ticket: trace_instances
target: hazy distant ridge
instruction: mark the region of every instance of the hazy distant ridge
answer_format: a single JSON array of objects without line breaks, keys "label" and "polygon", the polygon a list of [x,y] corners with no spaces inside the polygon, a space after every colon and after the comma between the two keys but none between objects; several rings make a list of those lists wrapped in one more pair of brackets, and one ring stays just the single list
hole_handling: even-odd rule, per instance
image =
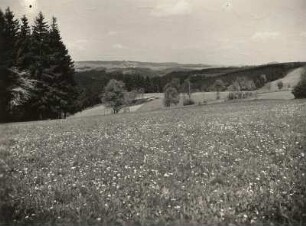
[{"label": "hazy distant ridge", "polygon": [[128,61],[76,61],[75,64],[76,71],[100,70],[121,69],[141,68],[145,68],[158,71],[166,70],[170,69],[174,70],[178,69],[183,70],[196,70],[208,68],[212,67],[211,65],[201,64],[183,64],[171,62],[159,63],[150,62]]}]

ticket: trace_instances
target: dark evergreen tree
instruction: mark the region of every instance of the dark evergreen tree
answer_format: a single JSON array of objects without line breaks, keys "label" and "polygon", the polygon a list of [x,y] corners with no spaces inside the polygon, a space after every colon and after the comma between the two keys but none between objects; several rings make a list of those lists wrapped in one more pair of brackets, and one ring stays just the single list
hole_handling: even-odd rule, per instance
[{"label": "dark evergreen tree", "polygon": [[56,20],[54,17],[50,29],[44,19],[42,13],[40,13],[35,22],[33,29],[32,41],[34,56],[34,67],[32,71],[34,76],[39,82],[39,90],[33,102],[34,108],[36,111],[35,117],[38,117],[42,119],[49,118],[60,118],[64,116],[69,112],[70,113],[74,112],[76,107],[74,103],[78,95],[78,90],[76,89],[76,85],[73,78],[74,70],[73,63],[67,49],[62,41]]},{"label": "dark evergreen tree", "polygon": [[16,56],[16,51],[17,53],[15,46],[16,44],[18,31],[19,27],[19,23],[17,19],[15,19],[14,13],[9,9],[11,8],[7,8],[4,15],[4,39],[5,44],[4,46],[5,64],[6,64],[8,68],[13,66],[15,64]]},{"label": "dark evergreen tree", "polygon": [[50,52],[50,49],[48,45],[49,35],[49,27],[42,13],[40,12],[34,23],[32,37],[32,41],[31,50],[33,54],[33,57],[31,66],[31,70],[33,74],[36,78],[41,78],[44,70],[42,69],[49,68],[49,61],[48,56]]},{"label": "dark evergreen tree", "polygon": [[6,69],[4,62],[4,58],[5,40],[4,31],[5,23],[4,14],[0,8],[0,122],[5,120],[6,114],[6,105],[7,100],[6,95],[7,95],[6,90],[6,72],[7,74]]},{"label": "dark evergreen tree", "polygon": [[31,63],[31,58],[33,57],[31,53],[31,31],[28,20],[26,16],[21,17],[21,23],[20,30],[17,37],[17,41],[16,45],[17,51],[16,67],[20,70],[27,70],[29,67]]},{"label": "dark evergreen tree", "polygon": [[9,121],[11,117],[11,109],[10,102],[13,97],[11,92],[12,88],[17,82],[18,77],[13,73],[10,69],[14,66],[16,58],[16,49],[15,47],[19,25],[18,20],[16,20],[14,14],[8,7],[4,14],[0,9],[0,110],[0,121]]},{"label": "dark evergreen tree", "polygon": [[13,13],[9,8],[3,13],[0,9],[0,121],[19,120],[32,120],[61,117],[67,113],[76,111],[78,108],[76,99],[79,93],[73,78],[74,70],[73,63],[67,49],[62,41],[58,27],[54,17],[50,28],[41,12],[35,20],[32,33],[28,20],[24,15],[21,19],[21,27],[15,18]]},{"label": "dark evergreen tree", "polygon": [[25,110],[26,113],[25,118],[27,120],[33,120],[49,118],[50,108],[50,101],[49,99],[52,94],[52,88],[50,84],[51,77],[46,73],[46,69],[50,67],[49,63],[49,59],[50,49],[48,45],[49,31],[49,27],[42,13],[39,13],[38,17],[34,21],[33,31],[31,37],[31,44],[29,52],[31,56],[29,60],[29,67],[28,69],[31,75],[32,79],[38,80],[36,86],[37,88]]},{"label": "dark evergreen tree", "polygon": [[71,113],[75,111],[74,106],[74,102],[77,97],[78,93],[76,88],[76,84],[73,77],[74,72],[74,66],[71,58],[66,47],[63,42],[59,31],[56,18],[53,17],[50,31],[49,36],[49,46],[51,50],[50,58],[50,68],[49,73],[53,75],[52,87],[57,91],[54,105],[60,110],[56,114],[62,114]]}]

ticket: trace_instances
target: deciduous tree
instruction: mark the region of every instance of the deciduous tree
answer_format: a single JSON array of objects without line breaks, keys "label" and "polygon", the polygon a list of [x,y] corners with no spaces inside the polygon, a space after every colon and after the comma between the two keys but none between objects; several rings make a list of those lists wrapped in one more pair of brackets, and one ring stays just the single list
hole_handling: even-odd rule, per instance
[{"label": "deciduous tree", "polygon": [[172,104],[176,105],[178,104],[180,100],[180,96],[178,90],[175,88],[171,86],[169,86],[165,89],[164,96],[164,104],[166,107],[170,107]]},{"label": "deciduous tree", "polygon": [[102,98],[102,102],[107,106],[112,108],[114,114],[118,113],[120,109],[124,106],[125,102],[125,98],[124,93],[126,92],[125,85],[123,82],[115,80],[116,79],[111,79],[105,88],[104,93]]}]

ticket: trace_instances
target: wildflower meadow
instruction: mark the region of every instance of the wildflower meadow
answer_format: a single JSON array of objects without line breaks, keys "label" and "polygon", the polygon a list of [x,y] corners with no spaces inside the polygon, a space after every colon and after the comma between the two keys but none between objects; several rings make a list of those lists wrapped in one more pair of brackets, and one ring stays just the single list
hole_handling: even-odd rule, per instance
[{"label": "wildflower meadow", "polygon": [[306,163],[305,159],[306,145],[306,102],[302,100],[262,100],[257,101],[217,104],[159,111],[79,118],[63,120],[8,124],[0,125],[1,138],[0,143],[0,203],[2,222],[50,224],[111,225],[145,225],[212,224],[224,223],[239,224],[306,224]]}]

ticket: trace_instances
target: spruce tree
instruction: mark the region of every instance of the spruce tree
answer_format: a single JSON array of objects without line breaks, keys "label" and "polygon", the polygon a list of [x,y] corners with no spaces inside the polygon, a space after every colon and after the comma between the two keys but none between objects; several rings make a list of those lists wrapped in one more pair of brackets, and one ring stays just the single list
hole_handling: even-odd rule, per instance
[{"label": "spruce tree", "polygon": [[8,7],[4,14],[0,9],[0,109],[1,107],[0,114],[0,121],[6,121],[10,120],[11,109],[10,102],[13,97],[11,91],[12,87],[14,87],[17,82],[18,78],[15,74],[11,72],[11,68],[15,65],[16,55],[16,48],[15,48],[18,29],[19,29],[19,24],[17,19],[16,21],[14,14]]},{"label": "spruce tree", "polygon": [[40,79],[43,73],[43,69],[49,67],[48,55],[50,51],[48,44],[49,32],[49,27],[42,13],[40,12],[37,18],[35,19],[33,28],[32,37],[32,41],[31,50],[33,54],[33,62],[32,60],[31,70],[35,77]]},{"label": "spruce tree", "polygon": [[76,88],[76,84],[73,78],[74,70],[74,66],[71,58],[66,47],[63,42],[59,30],[56,18],[53,17],[50,31],[49,36],[49,45],[51,50],[50,61],[50,72],[53,76],[53,86],[57,91],[57,99],[55,104],[57,104],[59,111],[56,113],[66,115],[67,112],[71,113],[75,110],[73,108],[74,102],[77,97],[78,93]]},{"label": "spruce tree", "polygon": [[31,76],[29,69],[33,59],[33,55],[31,52],[31,30],[26,16],[21,17],[21,25],[19,30],[17,34],[15,46],[16,52],[16,57],[14,66],[10,70],[16,79],[14,86],[12,86],[11,90],[12,98],[10,102],[11,104],[11,112],[12,116],[11,120],[23,120],[27,113],[27,106],[32,97],[35,93],[36,87],[36,81]]},{"label": "spruce tree", "polygon": [[5,44],[4,31],[5,23],[4,14],[0,8],[0,122],[5,120],[6,114],[6,81],[5,76],[6,78],[6,68],[4,62],[4,54]]},{"label": "spruce tree", "polygon": [[50,97],[52,97],[52,93],[50,84],[52,79],[46,72],[46,68],[50,68],[49,60],[49,56],[50,52],[48,40],[49,36],[49,27],[42,13],[39,13],[38,17],[35,19],[31,38],[31,42],[30,51],[31,55],[29,69],[32,79],[37,79],[37,89],[26,110],[27,113],[26,120],[44,119],[49,118],[50,108]]},{"label": "spruce tree", "polygon": [[15,19],[13,12],[9,8],[3,13],[0,9],[0,121],[19,120],[33,120],[51,118],[58,118],[67,113],[73,113],[76,109],[76,100],[79,94],[73,78],[74,68],[70,55],[61,38],[56,20],[54,17],[50,28],[41,12],[35,20],[31,31],[28,20],[24,15],[21,19],[21,25],[19,25],[19,21]]},{"label": "spruce tree", "polygon": [[17,52],[16,67],[20,70],[27,70],[29,67],[31,63],[31,56],[32,58],[31,49],[31,31],[28,20],[26,16],[21,17],[21,23],[20,30],[17,37],[17,46],[16,44]]},{"label": "spruce tree", "polygon": [[5,42],[4,51],[5,59],[4,61],[8,68],[14,66],[16,58],[16,52],[17,52],[15,47],[17,39],[17,36],[19,28],[19,23],[17,19],[15,19],[14,13],[9,9],[11,8],[7,8],[4,15],[4,36]]}]

